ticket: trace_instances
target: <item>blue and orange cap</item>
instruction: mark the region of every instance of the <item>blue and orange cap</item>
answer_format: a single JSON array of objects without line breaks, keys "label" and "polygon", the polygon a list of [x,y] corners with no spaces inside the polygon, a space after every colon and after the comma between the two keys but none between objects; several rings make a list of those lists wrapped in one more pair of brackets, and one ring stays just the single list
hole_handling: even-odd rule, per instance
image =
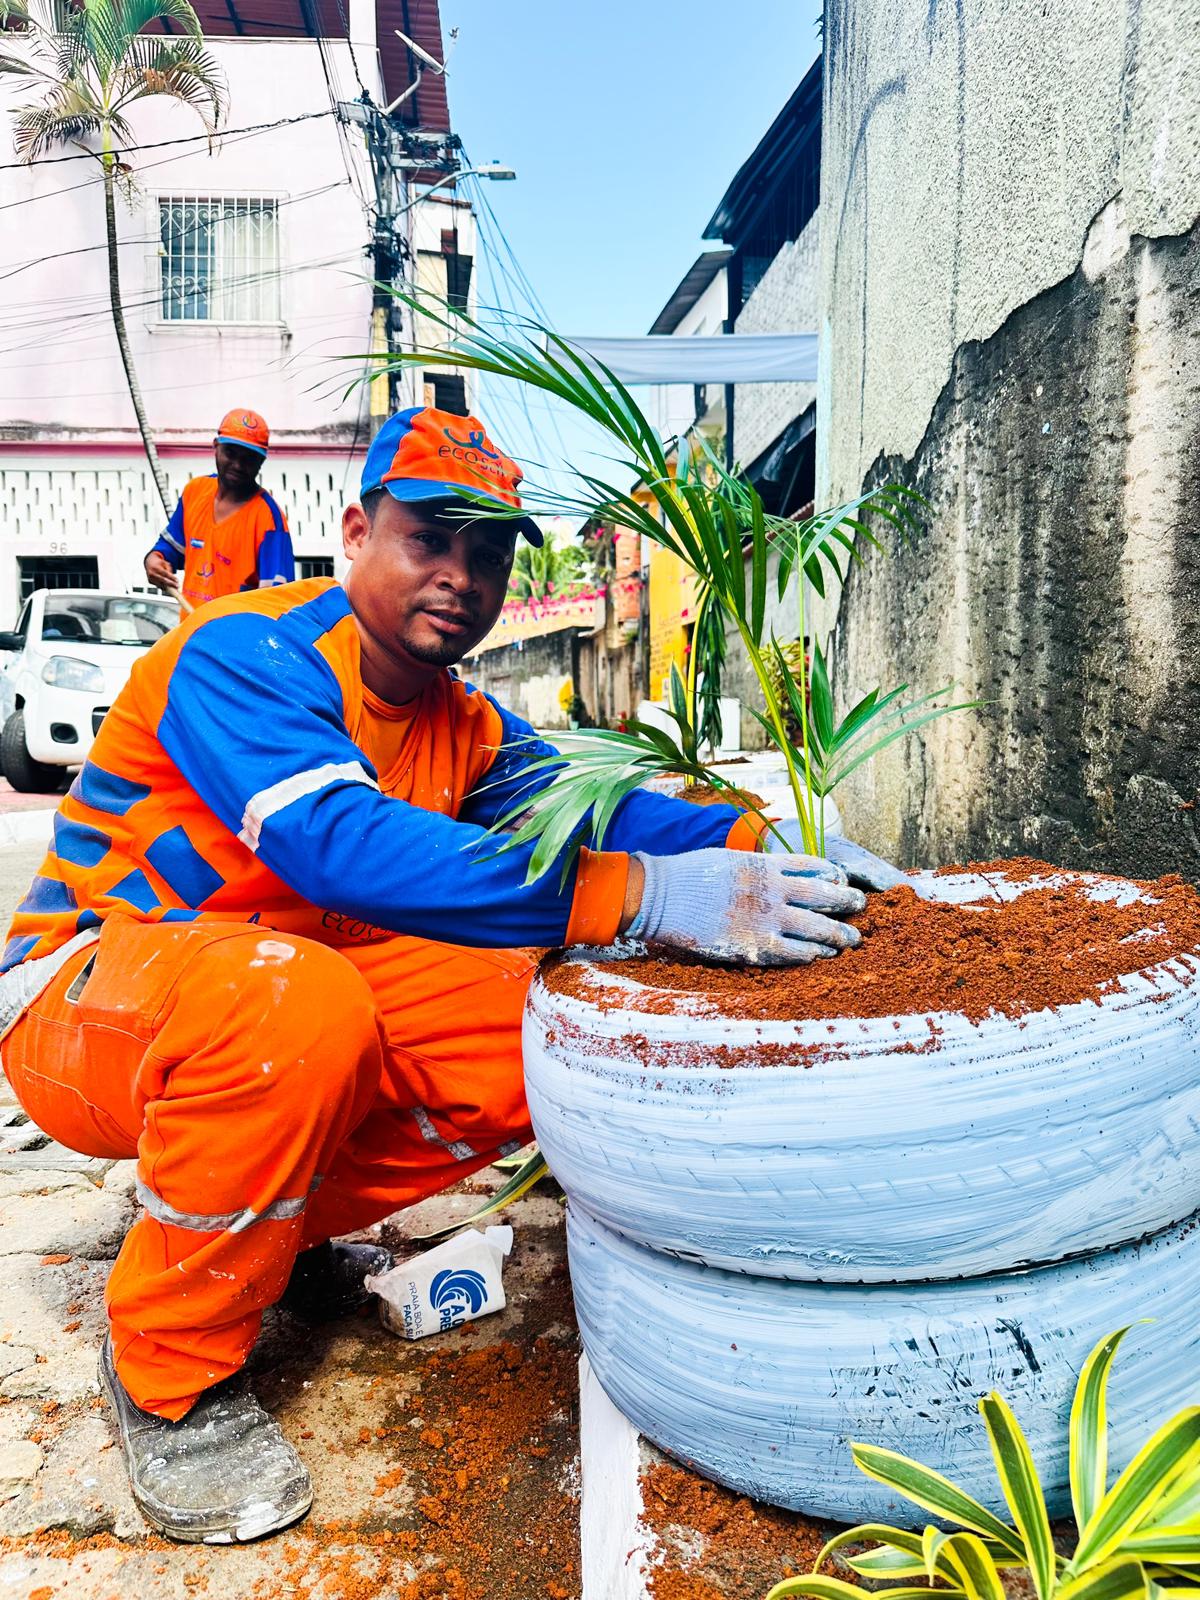
[{"label": "blue and orange cap", "polygon": [[[477,418],[419,406],[395,414],[384,424],[369,448],[363,471],[360,496],[383,488],[400,503],[456,500],[475,508],[488,502],[510,510],[521,508],[518,488],[523,476],[517,464],[494,447]],[[543,534],[531,517],[506,518],[533,546],[542,546]]]},{"label": "blue and orange cap", "polygon": [[259,414],[250,410],[236,408],[223,416],[217,432],[216,442],[229,444],[250,450],[265,458],[268,454],[269,430],[265,421]]}]

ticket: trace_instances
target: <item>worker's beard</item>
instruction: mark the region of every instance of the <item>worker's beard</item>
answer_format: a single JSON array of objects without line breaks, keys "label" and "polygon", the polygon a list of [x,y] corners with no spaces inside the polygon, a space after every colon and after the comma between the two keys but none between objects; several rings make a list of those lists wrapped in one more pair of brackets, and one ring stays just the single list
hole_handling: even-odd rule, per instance
[{"label": "worker's beard", "polygon": [[403,646],[407,654],[413,659],[431,667],[444,668],[452,666],[460,660],[465,653],[474,646],[474,640],[447,640],[436,643],[419,644],[411,640],[403,640]]}]

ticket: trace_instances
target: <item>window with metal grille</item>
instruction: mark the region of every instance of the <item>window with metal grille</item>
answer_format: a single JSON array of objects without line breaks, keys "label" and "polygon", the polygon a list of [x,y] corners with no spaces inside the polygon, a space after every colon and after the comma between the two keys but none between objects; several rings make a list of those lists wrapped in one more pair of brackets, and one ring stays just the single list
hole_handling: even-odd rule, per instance
[{"label": "window with metal grille", "polygon": [[301,557],[296,557],[297,578],[303,580],[320,577],[334,577],[334,563],[332,557]]},{"label": "window with metal grille", "polygon": [[278,206],[273,198],[173,196],[159,199],[162,318],[173,321],[276,322],[281,319],[280,300]]},{"label": "window with metal grille", "polygon": [[21,599],[25,599],[38,589],[98,589],[98,565],[96,557],[83,556],[45,557],[17,557]]}]

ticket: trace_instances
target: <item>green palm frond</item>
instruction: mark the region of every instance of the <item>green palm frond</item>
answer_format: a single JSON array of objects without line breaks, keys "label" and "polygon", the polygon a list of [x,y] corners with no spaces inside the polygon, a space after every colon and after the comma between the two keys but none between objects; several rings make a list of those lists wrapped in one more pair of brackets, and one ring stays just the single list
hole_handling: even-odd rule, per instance
[{"label": "green palm frond", "polygon": [[96,135],[103,126],[103,115],[89,94],[77,92],[73,86],[62,85],[57,87],[44,104],[18,107],[14,115],[14,150],[21,160],[32,161],[61,143],[80,140]]},{"label": "green palm frond", "polygon": [[161,95],[174,99],[196,111],[208,132],[214,131],[223,109],[223,89],[220,68],[211,54],[192,40],[154,41],[140,37],[132,42],[113,79],[116,107],[123,107],[136,100]]},{"label": "green palm frond", "polygon": [[[620,801],[651,779],[674,776],[705,783],[730,795],[730,802],[758,817],[763,815],[748,805],[730,781],[695,757],[695,735],[685,717],[669,711],[678,731],[675,737],[663,729],[635,721],[623,732],[595,728],[570,735],[564,754],[537,757],[527,764],[528,788],[494,825],[492,831],[500,841],[496,855],[533,846],[525,882],[534,883],[557,865],[563,884],[582,845],[600,850]],[[541,741],[518,741],[501,749],[521,751],[525,743]]]},{"label": "green palm frond", "polygon": [[[773,581],[780,599],[798,573],[819,593],[888,538],[908,544],[919,532],[918,514],[926,503],[913,491],[897,484],[875,488],[799,522],[769,514],[753,483],[725,467],[706,440],[697,436],[673,441],[674,460],[613,370],[535,322],[516,318],[499,332],[462,313],[408,294],[396,297],[445,335],[444,344],[367,358],[369,373],[404,366],[467,368],[541,390],[574,409],[605,434],[616,469],[573,470],[574,489],[566,495],[544,495],[536,509],[623,525],[680,559],[698,579],[698,606],[687,678],[687,721],[701,743],[716,743],[720,735],[720,679],[733,636],[745,654],[763,695],[762,725],[784,758],[806,851],[823,850],[823,796],[866,760],[939,717],[979,703],[937,704],[945,690],[902,707],[877,691],[835,725],[825,665],[820,659],[823,728],[815,733],[810,723],[809,686],[803,661],[797,677],[780,678],[775,642],[764,639]],[[590,806],[598,804],[603,781],[611,781],[622,795],[637,784],[644,759],[631,757],[625,762],[593,763],[577,786],[567,772],[554,778],[553,799],[542,800],[520,825],[524,842],[544,826],[555,848],[534,851],[538,871],[574,840],[568,818],[580,828]],[[798,584],[803,637],[804,581]],[[538,490],[526,494],[533,510]]]}]

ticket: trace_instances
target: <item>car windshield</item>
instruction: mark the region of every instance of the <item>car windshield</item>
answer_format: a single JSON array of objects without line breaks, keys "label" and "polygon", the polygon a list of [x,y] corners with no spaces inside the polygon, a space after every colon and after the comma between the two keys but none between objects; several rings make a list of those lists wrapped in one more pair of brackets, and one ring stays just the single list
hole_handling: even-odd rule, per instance
[{"label": "car windshield", "polygon": [[47,595],[41,633],[43,641],[66,641],[147,647],[167,633],[179,620],[178,608],[170,601],[134,596],[112,596],[81,592]]}]

